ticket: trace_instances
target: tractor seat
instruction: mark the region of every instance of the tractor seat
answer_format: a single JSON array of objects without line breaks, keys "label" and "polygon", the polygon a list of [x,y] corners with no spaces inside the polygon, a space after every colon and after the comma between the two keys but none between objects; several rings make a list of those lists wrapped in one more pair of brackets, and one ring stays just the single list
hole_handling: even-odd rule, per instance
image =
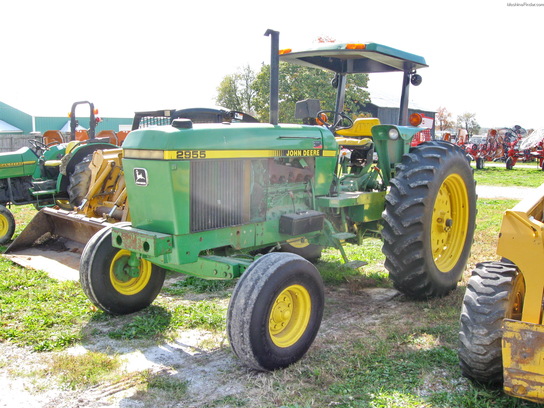
[{"label": "tractor seat", "polygon": [[358,147],[365,146],[370,143],[372,143],[372,139],[368,138],[355,138],[339,137],[335,137],[335,139],[340,146],[353,146]]},{"label": "tractor seat", "polygon": [[[79,143],[80,145],[80,141],[76,140],[68,142],[65,152],[65,158]],[[53,167],[60,166],[62,161],[62,159],[58,159],[60,160],[49,160],[45,161],[44,166],[49,167]]]},{"label": "tractor seat", "polygon": [[353,124],[350,128],[336,130],[335,133],[341,136],[350,137],[372,137],[372,133],[371,131],[372,127],[380,124],[379,118],[357,118]]}]

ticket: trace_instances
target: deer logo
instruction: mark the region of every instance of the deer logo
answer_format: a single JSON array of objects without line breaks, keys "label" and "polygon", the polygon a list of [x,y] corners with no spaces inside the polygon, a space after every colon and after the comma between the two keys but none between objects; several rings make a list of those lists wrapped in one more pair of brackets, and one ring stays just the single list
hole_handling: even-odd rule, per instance
[{"label": "deer logo", "polygon": [[148,177],[147,170],[143,168],[134,168],[133,172],[135,184],[138,185],[143,186],[147,186],[148,184]]}]

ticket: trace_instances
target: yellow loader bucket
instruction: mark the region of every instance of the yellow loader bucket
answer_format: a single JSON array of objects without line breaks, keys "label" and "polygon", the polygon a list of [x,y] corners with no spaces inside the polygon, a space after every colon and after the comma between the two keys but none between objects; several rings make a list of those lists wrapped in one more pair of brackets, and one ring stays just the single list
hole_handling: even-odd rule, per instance
[{"label": "yellow loader bucket", "polygon": [[504,381],[504,390],[507,394],[532,401],[542,403],[544,402],[544,326],[539,324],[530,323],[505,319],[503,323],[502,351],[503,359]]}]

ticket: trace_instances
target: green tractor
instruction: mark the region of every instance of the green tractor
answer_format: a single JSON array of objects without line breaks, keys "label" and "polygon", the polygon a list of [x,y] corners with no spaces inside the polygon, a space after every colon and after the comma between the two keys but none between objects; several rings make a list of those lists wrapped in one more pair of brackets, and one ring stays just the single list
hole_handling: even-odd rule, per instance
[{"label": "green tractor", "polygon": [[[14,152],[0,153],[0,244],[5,244],[12,238],[15,228],[15,222],[12,212],[5,206],[33,204],[38,208],[47,207],[57,205],[62,208],[69,209],[73,207],[69,195],[70,177],[77,164],[97,149],[111,148],[116,146],[95,138],[96,117],[93,103],[85,102],[74,102],[71,111],[71,140],[67,143],[53,143],[49,144],[33,139],[28,140],[30,147],[23,147]],[[79,141],[75,140],[77,121],[75,114],[76,107],[81,104],[88,104],[90,108],[90,127],[87,141]]]},{"label": "green tractor", "polygon": [[[119,315],[136,312],[152,304],[162,287],[166,269],[207,279],[238,279],[228,309],[227,332],[232,348],[245,365],[258,370],[273,370],[295,363],[307,352],[319,330],[324,307],[324,290],[321,276],[310,260],[317,259],[323,247],[337,247],[348,266],[359,267],[361,262],[348,259],[342,245],[346,240],[364,245],[364,237],[381,234],[388,272],[396,287],[409,297],[423,299],[445,295],[455,288],[466,266],[475,228],[476,198],[473,172],[461,149],[447,142],[431,141],[411,148],[412,137],[423,128],[408,126],[408,87],[422,81],[415,71],[427,66],[422,57],[377,44],[330,44],[304,51],[278,51],[279,33],[269,30],[272,39],[271,88],[271,123],[196,124],[186,119],[174,119],[171,125],[132,131],[123,144],[123,161],[132,223],[119,223],[101,230],[88,242],[81,257],[80,280],[85,293],[95,305],[106,312]],[[332,71],[338,84],[336,110],[327,112],[332,119],[329,124],[315,99],[299,102],[296,115],[305,123],[315,123],[318,118],[324,125],[277,124],[279,60]],[[375,117],[352,120],[342,112],[347,74],[402,71],[403,79],[399,125],[381,125]]]}]

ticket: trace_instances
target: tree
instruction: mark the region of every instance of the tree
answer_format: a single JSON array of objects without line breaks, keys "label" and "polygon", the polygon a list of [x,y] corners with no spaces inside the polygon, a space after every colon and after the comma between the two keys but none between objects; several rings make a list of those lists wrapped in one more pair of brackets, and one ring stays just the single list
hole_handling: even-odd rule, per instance
[{"label": "tree", "polygon": [[254,113],[253,99],[255,96],[255,92],[252,85],[255,80],[255,73],[248,64],[235,74],[225,76],[217,89],[216,103],[220,106],[233,110],[245,112],[250,114]]},{"label": "tree", "polygon": [[[320,100],[322,109],[333,110],[336,98],[336,89],[330,84],[335,75],[323,70],[284,63],[280,63],[280,82],[279,86],[280,114],[279,121],[284,123],[295,122],[294,115],[296,102],[302,100],[311,98]],[[245,72],[226,76],[218,88],[217,103],[227,108],[241,110],[253,114],[263,122],[269,121],[270,65],[262,65],[261,69],[252,79],[247,66]],[[361,114],[365,103],[369,101],[369,95],[366,90],[368,78],[367,74],[348,75],[344,112],[350,114],[355,117]]]},{"label": "tree", "polygon": [[451,113],[447,111],[447,109],[443,107],[439,107],[436,114],[436,119],[438,126],[438,130],[443,131],[450,129],[454,127],[454,123],[452,119],[451,120],[452,115]]},{"label": "tree", "polygon": [[467,131],[469,135],[478,134],[480,130],[480,126],[477,122],[475,113],[467,112],[457,117],[457,126],[463,128]]}]

